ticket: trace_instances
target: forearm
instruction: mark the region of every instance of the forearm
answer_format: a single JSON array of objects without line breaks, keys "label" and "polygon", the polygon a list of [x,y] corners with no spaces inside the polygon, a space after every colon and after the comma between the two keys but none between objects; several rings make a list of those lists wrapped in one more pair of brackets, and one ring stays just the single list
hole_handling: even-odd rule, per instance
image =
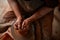
[{"label": "forearm", "polygon": [[17,18],[21,18],[21,16],[22,18],[21,13],[19,9],[18,5],[15,0],[8,0],[8,2],[13,10]]},{"label": "forearm", "polygon": [[42,17],[48,13],[48,12],[52,11],[52,8],[44,7],[42,8],[35,13],[30,17],[27,19],[31,21],[29,22],[32,22]]}]

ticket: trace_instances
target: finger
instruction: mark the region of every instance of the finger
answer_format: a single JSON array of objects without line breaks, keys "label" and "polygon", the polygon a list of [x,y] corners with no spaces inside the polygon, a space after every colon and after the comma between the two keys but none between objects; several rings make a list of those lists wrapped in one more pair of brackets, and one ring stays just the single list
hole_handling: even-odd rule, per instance
[{"label": "finger", "polygon": [[25,23],[23,21],[22,25],[22,29],[25,29]]},{"label": "finger", "polygon": [[17,31],[18,30],[18,26],[17,25],[19,24],[15,24],[14,27]]},{"label": "finger", "polygon": [[20,31],[21,27],[20,24],[18,24],[18,28]]},{"label": "finger", "polygon": [[24,21],[22,24],[22,28],[23,30]]},{"label": "finger", "polygon": [[27,30],[28,28],[26,25],[23,30]]},{"label": "finger", "polygon": [[23,29],[26,30],[30,30],[30,26],[29,25],[25,25],[27,26]]}]

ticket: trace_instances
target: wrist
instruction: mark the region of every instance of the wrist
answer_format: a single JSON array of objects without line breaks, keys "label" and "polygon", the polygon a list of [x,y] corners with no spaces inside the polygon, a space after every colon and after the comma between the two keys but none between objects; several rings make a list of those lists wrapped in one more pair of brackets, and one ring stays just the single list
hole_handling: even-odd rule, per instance
[{"label": "wrist", "polygon": [[22,17],[20,16],[18,16],[17,19],[22,19]]},{"label": "wrist", "polygon": [[30,23],[34,21],[30,18],[27,18],[28,22],[30,22]]},{"label": "wrist", "polygon": [[19,17],[16,19],[22,21],[23,20],[22,17]]}]

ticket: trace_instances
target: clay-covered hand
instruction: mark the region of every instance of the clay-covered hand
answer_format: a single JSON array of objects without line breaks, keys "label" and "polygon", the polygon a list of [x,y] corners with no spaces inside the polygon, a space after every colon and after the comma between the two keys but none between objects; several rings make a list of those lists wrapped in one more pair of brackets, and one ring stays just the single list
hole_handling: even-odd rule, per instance
[{"label": "clay-covered hand", "polygon": [[25,19],[22,23],[22,28],[23,30],[28,29],[29,29],[28,25],[30,25],[30,20],[29,19]]},{"label": "clay-covered hand", "polygon": [[28,36],[27,35],[30,31],[31,29],[30,20],[26,19],[22,22],[22,26],[20,30],[19,31],[20,34],[24,36]]},{"label": "clay-covered hand", "polygon": [[14,23],[14,27],[16,30],[20,29],[20,28],[22,25],[22,18],[17,18],[16,22]]}]

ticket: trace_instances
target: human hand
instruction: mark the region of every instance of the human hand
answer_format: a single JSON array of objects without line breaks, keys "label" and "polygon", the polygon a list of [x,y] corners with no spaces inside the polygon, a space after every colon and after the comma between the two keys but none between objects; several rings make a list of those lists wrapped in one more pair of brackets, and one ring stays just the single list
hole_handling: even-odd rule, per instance
[{"label": "human hand", "polygon": [[[30,20],[26,19],[22,22],[22,26],[20,30],[18,30],[19,33],[24,36],[27,36],[28,32],[29,33],[31,29]],[[22,29],[22,30],[21,31],[21,29]]]},{"label": "human hand", "polygon": [[14,24],[14,28],[17,30],[21,28],[22,24],[22,18],[17,18],[16,22]]},{"label": "human hand", "polygon": [[29,19],[25,19],[22,23],[22,29],[24,30],[28,29],[27,30],[29,29],[30,21]]}]

